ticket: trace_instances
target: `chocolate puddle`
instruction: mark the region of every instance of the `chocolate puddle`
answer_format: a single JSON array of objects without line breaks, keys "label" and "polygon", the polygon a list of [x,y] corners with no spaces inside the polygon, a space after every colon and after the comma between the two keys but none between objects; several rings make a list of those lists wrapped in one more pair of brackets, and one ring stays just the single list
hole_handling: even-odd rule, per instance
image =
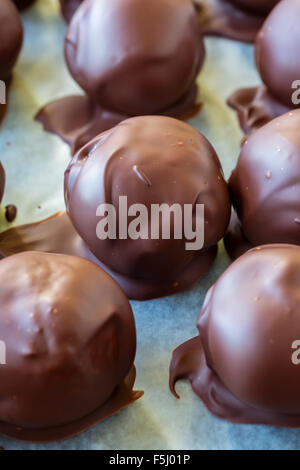
[{"label": "chocolate puddle", "polygon": [[208,410],[213,414],[218,417],[234,423],[245,424],[262,424],[275,426],[292,427],[300,427],[300,415],[291,415],[272,412],[252,407],[238,400],[223,384],[213,370],[208,367],[200,336],[197,336],[184,343],[174,350],[170,366],[170,377],[169,382],[170,390],[176,398],[180,398],[175,389],[176,381],[184,379],[190,381],[194,393],[201,399]]},{"label": "chocolate puddle", "polygon": [[199,256],[195,257],[176,281],[166,282],[157,282],[130,278],[115,272],[101,262],[93,255],[75,230],[68,216],[65,212],[60,212],[44,220],[39,222],[17,226],[0,233],[0,256],[2,258],[25,251],[38,251],[54,253],[74,255],[88,259],[101,267],[114,278],[129,298],[137,300],[145,300],[170,295],[188,288],[206,273],[214,261],[217,254],[217,247],[216,245],[199,254]]},{"label": "chocolate puddle", "polygon": [[292,110],[278,101],[268,92],[266,87],[262,85],[262,86],[250,88],[240,89],[236,91],[228,98],[227,102],[230,107],[236,111],[240,125],[245,134],[249,135],[256,130],[276,118],[287,112]]},{"label": "chocolate puddle", "polygon": [[198,12],[199,20],[202,31],[204,35],[218,36],[226,38],[249,43],[253,43],[257,34],[261,27],[265,19],[266,15],[250,13],[239,8],[233,4],[224,0],[194,0],[195,5]]},{"label": "chocolate puddle", "polygon": [[[57,135],[71,147],[71,153],[74,154],[82,147],[96,136],[101,133],[113,127],[130,116],[105,109],[99,105],[95,104],[87,95],[78,95],[63,98],[52,102],[44,106],[35,117],[35,120],[39,122],[43,125],[44,130]],[[171,108],[159,114],[174,117],[183,120],[187,120],[197,115],[201,111],[202,103],[196,103],[198,87],[194,85],[184,98]]]},{"label": "chocolate puddle", "polygon": [[115,390],[110,398],[101,406],[92,413],[74,422],[59,426],[43,429],[26,429],[9,424],[0,422],[0,434],[15,439],[22,441],[37,442],[46,442],[57,441],[73,437],[78,434],[88,429],[99,422],[117,413],[137,400],[143,395],[142,391],[133,391],[136,374],[134,365],[127,376],[119,387]]}]

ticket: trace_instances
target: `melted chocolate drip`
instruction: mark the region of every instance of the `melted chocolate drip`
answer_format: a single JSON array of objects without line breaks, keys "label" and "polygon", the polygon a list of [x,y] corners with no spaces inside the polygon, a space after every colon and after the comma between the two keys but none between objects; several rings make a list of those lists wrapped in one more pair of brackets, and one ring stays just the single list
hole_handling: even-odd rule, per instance
[{"label": "melted chocolate drip", "polygon": [[249,43],[253,43],[265,19],[265,15],[244,10],[226,0],[194,0],[198,14],[201,28],[204,35],[218,36]]},{"label": "melted chocolate drip", "polygon": [[274,98],[268,91],[266,87],[263,84],[262,86],[237,90],[227,100],[228,105],[237,112],[240,125],[245,134],[249,135],[254,131],[263,126],[272,120],[292,109],[284,105]]},{"label": "melted chocolate drip", "polygon": [[[71,151],[72,155],[97,135],[113,127],[130,116],[107,110],[96,104],[86,95],[71,96],[54,101],[48,104],[38,112],[35,119],[41,123],[46,131],[56,134],[71,147]],[[202,105],[195,102],[197,95],[197,87],[195,84],[188,94],[172,108],[159,114],[176,117],[183,120],[187,120],[199,113]]]}]

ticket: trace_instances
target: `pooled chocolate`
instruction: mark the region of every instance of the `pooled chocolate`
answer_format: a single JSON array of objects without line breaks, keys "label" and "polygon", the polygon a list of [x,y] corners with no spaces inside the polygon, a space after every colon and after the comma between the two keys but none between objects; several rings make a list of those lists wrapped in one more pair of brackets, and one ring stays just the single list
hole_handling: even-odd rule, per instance
[{"label": "pooled chocolate", "polygon": [[[207,140],[195,129],[189,125],[171,118],[156,116],[132,118],[97,137],[74,157],[65,175],[65,186],[68,211],[75,228],[71,224],[66,214],[59,214],[43,222],[15,228],[0,234],[0,251],[6,256],[23,250],[34,249],[44,251],[65,252],[88,258],[104,267],[117,281],[130,298],[142,300],[171,294],[188,288],[205,274],[213,262],[217,252],[217,243],[224,234],[230,218],[230,203],[228,189],[223,177],[221,166],[214,150]],[[119,196],[127,196],[128,208],[134,203],[143,204],[150,213],[152,204],[179,204],[182,209],[185,203],[195,208],[197,204],[204,204],[204,246],[200,249],[186,250],[187,238],[175,239],[172,231],[169,239],[162,239],[160,231],[158,239],[153,239],[149,233],[147,239],[120,238],[100,240],[95,231],[101,219],[95,212],[102,203],[114,204],[117,214],[119,209]],[[194,211],[191,216],[194,224],[196,215]],[[121,222],[117,216],[117,226]],[[141,233],[146,228],[141,226]]]},{"label": "pooled chocolate", "polygon": [[277,118],[253,133],[243,146],[235,169],[230,177],[229,184],[233,204],[239,220],[233,221],[225,237],[225,245],[229,254],[233,258],[251,246],[269,243],[285,243],[300,244],[300,138],[299,134],[300,122],[300,110],[295,110]]},{"label": "pooled chocolate", "polygon": [[264,84],[258,88],[242,89],[237,91],[228,99],[228,103],[237,113],[242,129],[248,134],[275,118],[288,111],[299,107],[300,101],[300,61],[298,51],[298,46],[300,39],[300,31],[298,23],[300,12],[300,0],[282,0],[269,15],[256,39],[256,61],[258,70]]},{"label": "pooled chocolate", "polygon": [[153,0],[147,3],[136,0],[87,0],[81,5],[72,19],[65,38],[65,55],[67,64],[73,77],[85,91],[86,95],[63,98],[47,105],[38,114],[36,119],[41,122],[46,130],[53,132],[70,144],[74,152],[97,135],[129,117],[137,115],[159,114],[168,115],[184,119],[198,112],[196,79],[204,60],[205,53],[203,40],[196,13],[191,0]]},{"label": "pooled chocolate", "polygon": [[255,41],[256,36],[264,21],[266,16],[277,3],[280,0],[254,0],[193,0],[197,10],[202,31],[204,35],[219,36],[235,40],[251,43]]},{"label": "pooled chocolate", "polygon": [[84,1],[82,0],[60,0],[60,2],[62,14],[65,19],[67,23],[69,23],[75,12],[81,4]]},{"label": "pooled chocolate", "polygon": [[226,270],[208,292],[197,323],[199,335],[183,344],[174,351],[170,368],[170,388],[174,395],[178,397],[174,387],[178,379],[189,379],[194,391],[214,415],[235,423],[262,424],[289,427],[300,427],[300,377],[299,370],[300,316],[299,287],[300,247],[281,244],[258,247],[243,255]]},{"label": "pooled chocolate", "polygon": [[0,292],[1,305],[0,324],[0,339],[5,345],[5,364],[0,365],[0,433],[20,440],[47,441],[62,439],[77,434],[139,398],[142,392],[132,392],[135,374],[133,366],[136,347],[136,335],[133,314],[127,298],[115,282],[102,270],[94,264],[76,257],[34,252],[26,252],[5,259],[0,262],[0,277],[4,280]]}]

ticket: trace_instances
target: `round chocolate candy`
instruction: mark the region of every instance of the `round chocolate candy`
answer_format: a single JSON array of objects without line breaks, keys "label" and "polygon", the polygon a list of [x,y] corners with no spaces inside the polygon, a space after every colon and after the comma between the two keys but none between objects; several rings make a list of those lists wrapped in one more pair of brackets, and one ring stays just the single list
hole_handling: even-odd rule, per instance
[{"label": "round chocolate candy", "polygon": [[193,389],[212,413],[221,418],[240,423],[253,423],[293,427],[300,427],[300,299],[299,295],[300,247],[294,245],[283,244],[279,245],[266,245],[252,249],[237,260],[224,272],[207,294],[198,322],[199,335],[180,346],[174,351],[170,371],[170,384],[172,392],[177,395],[173,386],[179,378],[188,378],[191,382]]},{"label": "round chocolate candy", "polygon": [[[299,134],[300,122],[300,110],[294,110],[277,118],[253,133],[243,146],[237,164],[229,180],[229,185],[233,203],[240,221],[243,236],[253,245],[258,245],[268,243],[287,243],[300,244],[300,176],[299,172],[300,160],[300,138]],[[231,236],[231,231],[225,236],[228,243]]]},{"label": "round chocolate candy", "polygon": [[299,87],[300,73],[300,58],[298,52],[298,45],[300,41],[300,30],[298,20],[300,13],[300,0],[282,0],[275,9],[271,12],[257,37],[256,44],[256,59],[259,72],[263,81],[271,95],[281,103],[291,108],[300,106],[295,104],[292,98],[295,91],[295,81],[298,81],[296,88]]},{"label": "round chocolate candy", "polygon": [[177,105],[178,101],[185,99],[195,85],[195,81],[204,59],[204,45],[196,13],[191,0],[153,0],[145,2],[137,0],[86,0],[71,21],[65,40],[65,54],[68,67],[73,77],[94,102],[107,109],[116,111],[126,115],[159,114]]},{"label": "round chocolate candy", "polygon": [[45,441],[64,438],[82,431],[104,417],[117,411],[119,404],[113,404],[112,399],[132,368],[136,349],[136,338],[134,318],[128,300],[117,284],[98,266],[79,257],[35,252],[26,252],[3,259],[0,263],[0,279],[2,279],[0,293],[1,310],[0,317],[1,362],[0,369],[0,433],[22,440]]},{"label": "round chocolate candy", "polygon": [[[229,194],[218,158],[212,146],[199,131],[187,124],[175,119],[161,116],[143,116],[129,119],[97,137],[79,151],[75,156],[65,174],[66,202],[69,215],[75,228],[93,254],[118,281],[130,298],[146,298],[166,295],[188,287],[199,279],[208,269],[216,255],[216,244],[223,236],[229,221],[230,211]],[[127,196],[127,208],[136,203],[144,205],[150,215],[154,204],[167,204],[169,208],[176,203],[183,213],[185,204],[192,206],[191,221],[195,230],[197,204],[204,204],[204,243],[202,247],[187,249],[187,239],[184,234],[179,238],[175,237],[173,228],[168,239],[162,237],[161,224],[158,238],[153,238],[150,232],[150,224],[139,227],[140,235],[134,240],[128,234],[128,227],[132,218],[121,222],[120,217],[126,217],[127,212],[120,215],[120,196]],[[101,219],[97,214],[98,207],[104,204],[111,204],[116,210],[116,225],[126,225],[126,234],[114,238],[100,239],[95,231]]]}]

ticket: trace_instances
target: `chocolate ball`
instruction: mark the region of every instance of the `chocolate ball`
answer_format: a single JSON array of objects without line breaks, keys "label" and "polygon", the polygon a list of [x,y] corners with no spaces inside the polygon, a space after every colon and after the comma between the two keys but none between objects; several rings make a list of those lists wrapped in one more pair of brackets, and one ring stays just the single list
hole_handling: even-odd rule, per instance
[{"label": "chocolate ball", "polygon": [[293,341],[300,339],[300,304],[298,295],[300,258],[300,248],[292,245],[268,245],[257,249],[251,250],[230,266],[213,287],[204,310],[200,315],[198,326],[204,345],[208,365],[232,394],[242,402],[255,408],[282,413],[300,413],[300,378],[299,369],[292,363]]},{"label": "chocolate ball", "polygon": [[160,114],[186,97],[195,85],[195,81],[204,59],[204,46],[196,12],[191,0],[155,0],[144,2],[137,0],[87,0],[82,5],[72,19],[65,40],[65,54],[68,67],[73,77],[94,102],[108,109],[127,115]]},{"label": "chocolate ball", "polygon": [[300,138],[299,134],[300,122],[300,110],[295,110],[277,118],[253,133],[243,146],[238,161],[237,165],[230,178],[229,183],[233,204],[240,220],[244,237],[254,245],[269,243],[291,243],[300,244]]},{"label": "chocolate ball", "polygon": [[19,429],[20,439],[26,439],[37,429],[38,440],[48,440],[48,430],[52,437],[60,426],[69,425],[65,428],[67,435],[81,431],[81,419],[92,413],[108,400],[132,367],[136,348],[136,339],[134,319],[128,300],[117,284],[102,270],[94,264],[78,257],[34,252],[26,252],[3,259],[0,263],[1,288],[0,340],[6,344],[6,364],[0,367],[0,433],[9,434],[11,430]]},{"label": "chocolate ball", "polygon": [[84,1],[82,0],[60,0],[61,10],[62,10],[62,14],[67,22],[69,23],[74,14],[77,9],[81,4]]},{"label": "chocolate ball", "polygon": [[300,376],[299,372],[300,318],[299,278],[300,258],[300,247],[286,244],[260,246],[249,251],[232,264],[220,277],[208,293],[198,320],[199,336],[180,346],[174,353],[171,369],[171,378],[170,383],[173,388],[177,379],[189,377],[194,390],[213,414],[233,422],[248,423],[257,423],[281,426],[300,426]]},{"label": "chocolate ball", "polygon": [[[167,282],[183,289],[200,278],[208,268],[199,256],[207,257],[210,252],[209,266],[215,256],[215,246],[222,237],[228,224],[230,213],[230,205],[229,196],[219,160],[212,146],[199,131],[187,124],[172,118],[157,116],[143,116],[129,119],[97,137],[78,152],[73,159],[65,175],[66,198],[67,210],[75,228],[97,259],[117,273],[135,280],[149,281],[161,284],[161,295],[165,295],[163,282]],[[147,239],[120,238],[101,240],[97,237],[96,228],[100,218],[95,214],[100,204],[108,203],[113,205],[117,212],[117,225],[121,224],[118,216],[120,196],[127,196],[128,208],[135,203],[143,204],[150,215],[153,204],[179,204],[183,212],[184,204],[204,204],[205,217],[205,236],[203,249],[186,250],[187,238],[175,239],[173,231],[169,239],[163,239],[160,232],[159,240],[151,238],[150,228],[141,227],[141,233],[146,230]],[[196,215],[194,210],[192,217],[194,224]],[[189,276],[195,269],[192,281]],[[134,296],[140,294],[136,288]]]},{"label": "chocolate ball", "polygon": [[294,81],[299,80],[300,74],[300,60],[298,52],[298,45],[300,41],[300,29],[298,24],[298,20],[300,13],[300,0],[282,0],[275,9],[271,12],[257,37],[256,44],[256,58],[257,64],[261,77],[269,92],[278,100],[283,104],[291,108],[299,106],[293,103],[292,96],[295,90],[291,87]]},{"label": "chocolate ball", "polygon": [[270,12],[275,6],[279,1],[280,0],[230,0],[232,4],[233,3],[243,9],[250,12],[266,14]]},{"label": "chocolate ball", "polygon": [[1,0],[0,7],[0,80],[8,80],[11,75],[12,69],[17,59],[22,45],[23,35],[23,28],[19,14],[14,4],[9,0]]}]

